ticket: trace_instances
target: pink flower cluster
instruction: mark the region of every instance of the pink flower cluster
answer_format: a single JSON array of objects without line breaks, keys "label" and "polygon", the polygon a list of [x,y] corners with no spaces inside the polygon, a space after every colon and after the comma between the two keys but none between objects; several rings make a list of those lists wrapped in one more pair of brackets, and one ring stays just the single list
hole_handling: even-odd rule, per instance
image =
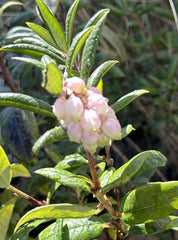
[{"label": "pink flower cluster", "polygon": [[61,92],[61,96],[56,100],[53,107],[53,111],[64,128],[67,128],[67,133],[70,140],[75,142],[82,143],[85,149],[92,153],[95,152],[97,147],[103,147],[107,145],[111,140],[115,140],[120,139],[121,132],[121,128],[120,124],[115,115],[115,113],[112,108],[108,106],[108,100],[102,95],[101,91],[94,87],[86,88],[85,82],[81,79],[77,77],[73,77],[71,78],[67,78],[63,83],[63,87]]}]

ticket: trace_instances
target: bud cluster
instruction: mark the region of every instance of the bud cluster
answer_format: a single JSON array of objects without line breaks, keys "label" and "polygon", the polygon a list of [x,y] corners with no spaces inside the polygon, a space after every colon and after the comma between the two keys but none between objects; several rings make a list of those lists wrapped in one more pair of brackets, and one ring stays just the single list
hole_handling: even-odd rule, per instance
[{"label": "bud cluster", "polygon": [[82,143],[85,149],[93,153],[95,152],[97,147],[103,147],[107,145],[110,140],[115,140],[120,139],[121,127],[112,108],[108,106],[108,100],[102,95],[101,91],[94,87],[86,88],[85,82],[81,79],[77,77],[73,77],[71,78],[67,78],[63,83],[63,87],[61,92],[61,96],[56,100],[53,107],[53,111],[64,128],[67,128],[67,133],[70,140],[75,142]]}]

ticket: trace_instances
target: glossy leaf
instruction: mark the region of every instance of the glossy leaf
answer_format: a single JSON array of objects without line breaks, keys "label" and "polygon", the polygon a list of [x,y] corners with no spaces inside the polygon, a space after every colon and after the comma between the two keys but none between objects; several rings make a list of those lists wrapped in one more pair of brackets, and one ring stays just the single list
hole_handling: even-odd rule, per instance
[{"label": "glossy leaf", "polygon": [[19,221],[16,226],[15,231],[22,225],[26,223],[35,219],[55,219],[62,218],[60,219],[71,218],[83,218],[91,216],[96,215],[101,211],[100,209],[96,209],[96,204],[95,204],[91,206],[90,207],[81,205],[64,203],[65,204],[52,204],[39,207],[35,208],[32,210],[26,213]]},{"label": "glossy leaf", "polygon": [[14,163],[10,165],[12,173],[12,177],[31,177],[31,175],[27,168],[22,164],[18,163]]},{"label": "glossy leaf", "polygon": [[83,179],[76,175],[65,170],[61,169],[47,168],[42,168],[44,169],[40,169],[34,172],[37,174],[39,174],[41,175],[49,178],[52,179],[52,180],[64,185],[65,186],[71,187],[71,188],[83,190],[90,191],[89,189],[89,185]]},{"label": "glossy leaf", "polygon": [[46,228],[39,234],[36,240],[57,240],[61,239],[61,240],[63,239],[62,234],[63,236],[63,220],[61,219],[57,219],[57,221]]},{"label": "glossy leaf", "polygon": [[29,236],[29,234],[33,229],[37,227],[41,224],[47,220],[43,219],[39,219],[41,220],[36,220],[32,222],[25,224],[17,230],[18,231],[14,233],[10,239],[11,240],[27,240]]},{"label": "glossy leaf", "polygon": [[159,166],[163,166],[166,164],[166,160],[165,156],[160,153],[160,152],[152,150],[148,151],[146,151],[136,155],[133,158],[116,170],[108,180],[108,184],[101,190],[104,192],[110,190],[120,185],[125,183],[131,179],[132,177],[137,175],[147,170],[158,167]]},{"label": "glossy leaf", "polygon": [[22,5],[24,4],[16,1],[8,1],[10,2],[6,2],[5,5],[4,3],[0,9],[0,18],[1,16],[6,9],[11,6],[16,5]]},{"label": "glossy leaf", "polygon": [[38,153],[40,149],[41,148],[45,145],[51,143],[64,140],[67,139],[68,139],[66,132],[61,126],[58,126],[45,132],[35,143],[32,149],[32,150],[35,154],[39,154]]},{"label": "glossy leaf", "polygon": [[46,76],[47,80],[45,86],[44,86],[46,90],[50,93],[54,95],[56,95],[61,91],[62,87],[62,76],[57,66],[52,62],[51,62],[47,64]]},{"label": "glossy leaf", "polygon": [[32,156],[32,146],[38,136],[38,128],[37,124],[36,119],[33,113],[31,112],[16,108],[12,108],[8,107],[10,108],[5,108],[1,113],[1,128],[2,136],[6,146],[8,147],[11,153],[12,154],[20,160],[23,161],[27,161],[31,160]]},{"label": "glossy leaf", "polygon": [[28,95],[17,93],[0,93],[0,105],[5,106],[10,106],[23,109],[30,111],[47,116],[55,118],[55,116],[52,112],[52,107],[47,103],[40,99],[35,98]]},{"label": "glossy leaf", "polygon": [[[109,9],[105,9],[103,14],[102,16],[96,24],[90,35],[87,40],[84,46],[81,62],[81,78],[84,79],[88,79],[89,76],[94,62],[95,61],[96,49],[97,49],[101,33],[106,19],[108,12],[109,14]],[[101,76],[98,80],[98,83],[101,77],[102,78]],[[97,85],[96,83],[95,87]]]},{"label": "glossy leaf", "polygon": [[5,188],[10,184],[12,176],[12,173],[9,161],[6,154],[1,146],[0,147],[0,188]]},{"label": "glossy leaf", "polygon": [[178,209],[178,181],[172,181],[168,182],[160,183],[162,182],[151,183],[141,186],[130,192],[121,200],[120,210],[123,214],[122,220],[127,223],[130,225],[133,225],[143,223],[147,221],[155,220],[166,217],[171,213],[177,209]]},{"label": "glossy leaf", "polygon": [[133,130],[135,130],[131,124],[129,124],[126,126],[127,127],[121,128],[121,139],[125,138],[126,136],[130,134]]},{"label": "glossy leaf", "polygon": [[31,64],[36,67],[42,70],[46,69],[45,68],[45,65],[43,64],[39,61],[35,59],[23,57],[13,57],[12,59],[14,60],[23,61],[23,62]]},{"label": "glossy leaf", "polygon": [[113,167],[109,167],[111,168],[106,169],[100,177],[100,179],[99,177],[101,187],[103,187],[108,184],[108,181],[109,179],[115,171],[116,169]]},{"label": "glossy leaf", "polygon": [[76,11],[78,6],[79,0],[75,0],[69,9],[67,13],[66,19],[66,23],[64,24],[66,24],[65,29],[66,39],[68,46],[70,43],[72,34],[74,19],[75,19]]},{"label": "glossy leaf", "polygon": [[12,215],[16,200],[15,198],[14,198],[10,200],[3,205],[1,209],[0,207],[0,226],[1,240],[5,240],[7,239],[6,236],[9,226]]},{"label": "glossy leaf", "polygon": [[64,33],[58,21],[57,20],[49,10],[42,0],[36,0],[36,3],[38,7],[40,14],[43,20],[50,32],[55,42],[60,49],[66,52],[67,50],[67,45]]},{"label": "glossy leaf", "polygon": [[87,158],[86,160],[84,157],[77,153],[73,154],[67,156],[54,167],[57,169],[71,169],[80,167],[80,166],[88,164]]},{"label": "glossy leaf", "polygon": [[71,72],[74,62],[79,52],[83,46],[85,42],[85,41],[90,33],[92,31],[93,27],[89,27],[91,28],[88,28],[77,34],[73,40],[69,50],[68,53],[68,55],[66,61],[66,72],[68,75],[69,76]]},{"label": "glossy leaf", "polygon": [[92,26],[96,25],[97,23],[101,18],[106,11],[109,11],[109,9],[101,9],[101,10],[97,12],[91,17],[87,23],[84,28],[85,29]]},{"label": "glossy leaf", "polygon": [[115,112],[117,112],[124,108],[125,107],[130,103],[136,99],[138,97],[146,93],[149,93],[149,91],[145,90],[136,90],[122,97],[118,100],[112,105],[111,106]]},{"label": "glossy leaf", "polygon": [[151,235],[159,233],[163,231],[169,230],[171,229],[177,231],[178,231],[178,217],[176,216],[167,216],[169,217],[159,219],[154,221],[152,221],[145,223],[135,225],[131,226],[130,231],[129,231],[131,235]]},{"label": "glossy leaf", "polygon": [[44,28],[36,24],[29,22],[25,23],[39,36],[46,42],[56,48],[58,48],[58,47],[52,37],[48,30],[47,30]]},{"label": "glossy leaf", "polygon": [[92,73],[87,82],[87,87],[92,87],[90,86],[96,87],[100,80],[101,79],[102,79],[105,74],[109,71],[109,69],[117,63],[118,63],[118,61],[114,61],[110,60],[111,61],[108,61],[102,64]]}]

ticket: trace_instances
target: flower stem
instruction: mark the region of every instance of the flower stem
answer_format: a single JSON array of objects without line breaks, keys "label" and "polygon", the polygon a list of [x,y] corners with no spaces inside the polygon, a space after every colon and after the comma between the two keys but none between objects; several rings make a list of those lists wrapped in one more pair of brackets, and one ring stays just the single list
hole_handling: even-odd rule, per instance
[{"label": "flower stem", "polygon": [[23,192],[16,188],[11,185],[10,185],[5,188],[11,191],[19,196],[26,199],[32,203],[33,205],[42,206],[46,204],[46,202],[43,202],[39,201],[36,199]]}]

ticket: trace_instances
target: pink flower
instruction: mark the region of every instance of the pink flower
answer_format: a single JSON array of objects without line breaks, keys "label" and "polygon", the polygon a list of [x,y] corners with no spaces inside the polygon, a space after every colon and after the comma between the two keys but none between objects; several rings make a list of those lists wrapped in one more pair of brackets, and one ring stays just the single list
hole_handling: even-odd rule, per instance
[{"label": "pink flower", "polygon": [[87,93],[86,92],[86,87],[85,82],[81,79],[77,77],[71,77],[73,78],[68,78],[65,80],[63,85],[65,85],[63,86],[69,88],[76,93],[81,94]]},{"label": "pink flower", "polygon": [[77,97],[73,94],[66,100],[65,105],[65,112],[66,116],[72,120],[73,121],[78,121],[83,113],[84,107],[83,108],[83,103],[81,101],[79,97]]},{"label": "pink flower", "polygon": [[82,127],[85,131],[90,132],[95,132],[99,131],[101,125],[101,121],[98,115],[95,111],[90,109],[90,110],[85,109],[80,121]]},{"label": "pink flower", "polygon": [[65,105],[66,99],[62,97],[58,97],[53,106],[53,112],[57,117],[59,120],[62,119],[66,118],[65,117]]},{"label": "pink flower", "polygon": [[94,87],[89,87],[87,88],[87,92],[90,96],[90,94],[95,93],[100,95],[104,95],[102,93],[98,88]]},{"label": "pink flower", "polygon": [[71,122],[67,127],[67,133],[69,137],[70,140],[73,141],[80,143],[81,142],[82,130],[82,129],[79,122]]},{"label": "pink flower", "polygon": [[105,134],[109,137],[116,140],[119,140],[121,136],[121,128],[120,124],[118,120],[111,118],[107,118],[109,119],[106,119],[102,125],[102,129]]},{"label": "pink flower", "polygon": [[98,143],[97,141],[98,146],[102,148],[106,146],[109,142],[110,138],[103,132],[101,132],[100,134],[99,132],[98,139]]},{"label": "pink flower", "polygon": [[108,110],[108,106],[106,98],[105,99],[102,95],[94,93],[90,95],[89,94],[88,101],[88,107],[89,109],[93,109],[97,114],[102,115],[106,114]]},{"label": "pink flower", "polygon": [[98,133],[94,132],[95,133],[91,133],[84,131],[83,132],[81,139],[82,142],[84,146],[84,148],[88,150],[88,151],[93,153],[96,152],[96,148],[98,147],[97,140],[98,142]]}]

